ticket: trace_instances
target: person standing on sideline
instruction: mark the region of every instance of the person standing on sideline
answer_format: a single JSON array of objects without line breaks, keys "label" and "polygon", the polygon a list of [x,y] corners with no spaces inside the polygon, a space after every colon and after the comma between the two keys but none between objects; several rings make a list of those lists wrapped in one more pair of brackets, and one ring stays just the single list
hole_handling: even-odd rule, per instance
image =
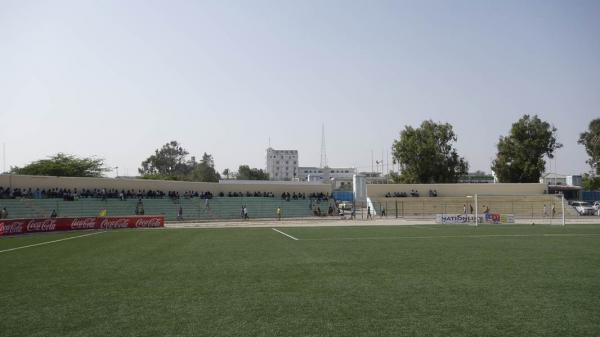
[{"label": "person standing on sideline", "polygon": [[242,220],[245,219],[245,207],[243,206],[241,207],[240,216]]},{"label": "person standing on sideline", "polygon": [[355,220],[356,216],[355,212],[355,208],[353,207],[352,206],[351,213],[351,217],[350,215],[351,220]]},{"label": "person standing on sideline", "polygon": [[472,204],[469,205],[470,210],[470,214],[473,214],[473,210],[474,212]]},{"label": "person standing on sideline", "polygon": [[554,218],[556,213],[555,204],[552,204],[551,208],[552,218]]},{"label": "person standing on sideline", "polygon": [[277,211],[277,215],[278,221],[281,221],[281,214],[282,216],[281,212],[281,208],[279,207],[278,206],[276,213]]},{"label": "person standing on sideline", "polygon": [[543,206],[543,217],[546,218],[548,214],[547,213],[547,207],[545,203]]},{"label": "person standing on sideline", "polygon": [[247,207],[245,205],[243,208],[244,219],[249,219]]},{"label": "person standing on sideline", "polygon": [[371,219],[372,221],[371,210],[370,205],[369,207],[368,205],[367,212],[367,219]]},{"label": "person standing on sideline", "polygon": [[465,205],[464,203],[463,208],[463,214],[465,214],[466,216],[467,212],[466,203]]},{"label": "person standing on sideline", "polygon": [[178,209],[177,216],[177,220],[182,221],[183,219],[183,210],[181,206]]}]

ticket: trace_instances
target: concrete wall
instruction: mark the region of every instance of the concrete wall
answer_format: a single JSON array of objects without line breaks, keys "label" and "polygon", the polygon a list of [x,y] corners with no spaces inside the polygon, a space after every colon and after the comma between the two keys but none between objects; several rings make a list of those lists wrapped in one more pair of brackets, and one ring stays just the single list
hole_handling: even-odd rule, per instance
[{"label": "concrete wall", "polygon": [[[43,189],[55,188],[84,189],[104,188],[108,189],[177,191],[181,193],[188,191],[204,192],[209,191],[214,194],[233,192],[244,192],[248,191],[271,192],[279,196],[282,192],[310,193],[331,193],[331,184],[300,182],[259,182],[245,181],[238,183],[211,183],[132,179],[55,177],[43,176],[0,175],[0,187]],[[410,193],[411,189],[418,190],[421,196],[427,196],[430,189],[437,190],[438,196],[443,197],[463,196],[476,194],[511,195],[520,195],[543,194],[547,187],[543,184],[367,184],[367,195],[371,197],[384,197],[386,193],[403,192]]]},{"label": "concrete wall", "polygon": [[125,190],[150,190],[177,191],[181,193],[188,191],[204,192],[209,191],[214,194],[233,192],[272,192],[277,196],[284,192],[308,193],[331,193],[331,185],[318,183],[304,183],[292,182],[275,184],[267,182],[244,182],[239,184],[233,183],[210,183],[136,179],[92,178],[37,176],[15,175],[0,175],[0,187],[43,189],[57,188],[78,189],[92,189],[99,188]]},{"label": "concrete wall", "polygon": [[429,190],[437,190],[439,197],[457,197],[478,194],[503,195],[537,195],[545,193],[547,186],[543,184],[536,183],[520,184],[505,183],[491,184],[467,184],[367,184],[367,192],[368,196],[373,198],[384,197],[386,193],[404,192],[410,195],[411,190],[417,190],[422,197],[427,197]]}]

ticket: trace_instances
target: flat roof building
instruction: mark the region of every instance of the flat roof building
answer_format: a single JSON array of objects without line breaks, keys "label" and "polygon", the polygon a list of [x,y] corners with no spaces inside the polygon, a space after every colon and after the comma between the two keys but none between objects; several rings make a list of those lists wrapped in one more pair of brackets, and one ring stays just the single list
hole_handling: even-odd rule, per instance
[{"label": "flat roof building", "polygon": [[266,171],[269,175],[269,180],[284,181],[289,181],[297,179],[298,169],[298,150],[276,150],[270,147],[267,149],[266,160]]}]

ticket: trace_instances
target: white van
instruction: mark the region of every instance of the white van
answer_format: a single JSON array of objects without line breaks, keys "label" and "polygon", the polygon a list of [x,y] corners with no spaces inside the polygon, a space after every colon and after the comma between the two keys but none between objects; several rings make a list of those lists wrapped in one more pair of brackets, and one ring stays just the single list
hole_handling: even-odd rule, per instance
[{"label": "white van", "polygon": [[593,215],[597,212],[596,211],[593,206],[591,206],[588,202],[582,201],[572,201],[571,206],[577,211],[579,215]]}]

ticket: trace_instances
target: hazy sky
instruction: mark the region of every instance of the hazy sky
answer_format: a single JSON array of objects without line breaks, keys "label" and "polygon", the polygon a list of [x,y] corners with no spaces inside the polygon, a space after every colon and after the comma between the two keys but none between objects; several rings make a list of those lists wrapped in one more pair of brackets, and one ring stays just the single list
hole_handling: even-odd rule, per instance
[{"label": "hazy sky", "polygon": [[558,127],[558,140],[564,144],[550,170],[572,175],[587,170],[585,149],[575,142],[593,118],[600,117],[600,1],[348,1],[82,1],[0,1],[0,141],[6,144],[7,167],[18,166],[60,152],[105,158],[108,165],[120,167],[119,174],[136,175],[140,162],[163,144],[174,139],[199,158],[203,152],[213,153],[218,171],[246,164],[264,169],[269,136],[275,149],[298,149],[301,166],[320,165],[321,123],[325,124],[327,155],[330,166],[354,166],[366,171],[371,169],[371,150],[380,158],[406,124],[416,126],[426,119],[453,124],[458,137],[457,147],[472,168],[489,172],[499,136],[507,134],[512,123],[525,113],[535,114]]}]

